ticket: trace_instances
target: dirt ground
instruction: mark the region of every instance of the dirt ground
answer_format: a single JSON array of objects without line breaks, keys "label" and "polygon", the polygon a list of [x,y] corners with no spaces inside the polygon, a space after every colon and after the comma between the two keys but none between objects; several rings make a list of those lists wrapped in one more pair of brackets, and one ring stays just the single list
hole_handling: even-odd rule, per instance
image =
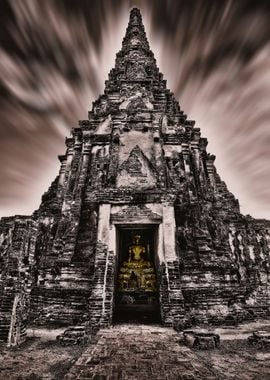
[{"label": "dirt ground", "polygon": [[60,331],[52,330],[43,330],[29,331],[27,340],[19,348],[12,350],[0,345],[0,380],[33,380],[84,379],[107,380],[134,379],[196,380],[200,379],[205,380],[270,380],[270,350],[253,347],[247,344],[246,338],[251,332],[259,329],[270,330],[270,321],[243,325],[236,328],[229,328],[216,329],[221,338],[221,345],[219,349],[204,351],[196,351],[182,345],[180,334],[171,329],[166,329],[160,326],[128,325],[119,325],[109,329],[100,330],[96,338],[96,342],[85,346],[62,347],[55,339]]},{"label": "dirt ground", "polygon": [[250,380],[270,380],[270,350],[259,350],[255,347],[250,347],[245,340],[231,340],[229,341],[223,341],[221,346],[218,350],[208,351],[197,351],[196,354],[212,371],[216,376],[217,379]]},{"label": "dirt ground", "polygon": [[0,346],[0,380],[19,380],[62,379],[64,375],[74,363],[82,353],[83,347],[64,347],[55,341],[44,341],[39,338],[30,337],[18,349],[12,350]]}]

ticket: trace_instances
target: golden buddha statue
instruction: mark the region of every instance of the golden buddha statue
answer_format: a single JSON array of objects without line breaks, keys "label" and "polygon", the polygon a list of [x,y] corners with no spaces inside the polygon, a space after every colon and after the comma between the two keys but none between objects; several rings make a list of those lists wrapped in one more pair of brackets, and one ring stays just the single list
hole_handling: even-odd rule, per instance
[{"label": "golden buddha statue", "polygon": [[133,235],[133,244],[129,246],[128,251],[128,260],[124,261],[120,269],[119,278],[119,290],[126,291],[142,290],[147,291],[156,291],[156,280],[155,271],[153,265],[150,261],[145,259],[146,254],[148,253],[146,247],[140,243],[141,235]]},{"label": "golden buddha statue", "polygon": [[130,246],[128,250],[128,262],[131,263],[138,263],[136,264],[142,263],[145,261],[144,258],[146,251],[145,246],[139,244],[141,239],[140,235],[135,235],[133,238],[133,245]]}]

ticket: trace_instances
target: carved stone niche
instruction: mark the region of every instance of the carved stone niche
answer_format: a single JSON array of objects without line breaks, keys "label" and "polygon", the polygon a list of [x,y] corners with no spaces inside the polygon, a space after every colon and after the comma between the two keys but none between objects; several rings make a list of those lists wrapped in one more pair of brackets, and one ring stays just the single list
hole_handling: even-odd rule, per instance
[{"label": "carved stone niche", "polygon": [[[153,105],[150,101],[148,97],[143,97],[142,94],[136,94],[134,95],[129,97],[123,101],[119,107],[120,110],[125,110],[127,113],[128,117],[132,116],[133,117],[147,119],[151,119],[151,115],[150,111],[153,109]],[[143,116],[145,113],[147,114],[147,117]]]},{"label": "carved stone niche", "polygon": [[135,62],[133,63],[128,65],[126,75],[128,80],[129,79],[143,79],[146,77],[146,73],[144,64],[139,62]]},{"label": "carved stone niche", "polygon": [[147,98],[151,100],[152,102],[154,99],[153,94],[144,87],[140,84],[142,83],[126,83],[126,84],[121,91],[121,98],[122,100],[126,100],[134,96],[140,96],[143,98]]},{"label": "carved stone niche", "polygon": [[127,112],[130,114],[138,112],[138,110],[147,110],[147,107],[145,103],[141,97],[137,97],[137,98],[132,100],[128,105],[127,108]]},{"label": "carved stone niche", "polygon": [[134,60],[133,61],[140,59],[144,56],[144,53],[141,51],[130,51],[128,56],[129,60],[130,61]]},{"label": "carved stone niche", "polygon": [[152,164],[151,163],[141,150],[139,146],[135,146],[130,153],[128,159],[124,161],[121,165],[119,169],[119,173],[117,179],[117,187],[138,188],[155,188],[157,181],[157,174]]}]

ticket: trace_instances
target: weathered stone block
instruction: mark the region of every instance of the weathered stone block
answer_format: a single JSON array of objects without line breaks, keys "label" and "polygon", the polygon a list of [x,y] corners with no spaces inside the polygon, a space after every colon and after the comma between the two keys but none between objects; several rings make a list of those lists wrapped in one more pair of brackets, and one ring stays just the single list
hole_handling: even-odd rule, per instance
[{"label": "weathered stone block", "polygon": [[183,332],[184,344],[191,348],[203,350],[207,350],[212,349],[219,348],[220,344],[220,338],[218,334],[215,334],[210,332],[200,331],[186,330]]}]

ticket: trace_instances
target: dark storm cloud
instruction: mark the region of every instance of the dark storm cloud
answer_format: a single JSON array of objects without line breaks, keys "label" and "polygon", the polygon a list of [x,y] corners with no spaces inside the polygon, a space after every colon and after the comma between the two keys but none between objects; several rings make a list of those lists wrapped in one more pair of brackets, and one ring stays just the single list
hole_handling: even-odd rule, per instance
[{"label": "dark storm cloud", "polygon": [[269,201],[270,178],[269,174],[270,151],[269,104],[270,86],[269,1],[171,0],[103,1],[17,0],[1,3],[0,64],[0,145],[1,179],[0,198],[1,214],[30,213],[37,207],[42,194],[56,175],[59,168],[56,156],[64,151],[64,138],[79,119],[85,118],[93,100],[103,91],[103,85],[109,71],[113,66],[116,52],[120,49],[128,19],[128,12],[133,5],[141,9],[150,44],[159,65],[184,110],[208,138],[210,150],[217,155],[217,168],[231,189],[240,199],[244,212],[257,216],[270,218]]}]

